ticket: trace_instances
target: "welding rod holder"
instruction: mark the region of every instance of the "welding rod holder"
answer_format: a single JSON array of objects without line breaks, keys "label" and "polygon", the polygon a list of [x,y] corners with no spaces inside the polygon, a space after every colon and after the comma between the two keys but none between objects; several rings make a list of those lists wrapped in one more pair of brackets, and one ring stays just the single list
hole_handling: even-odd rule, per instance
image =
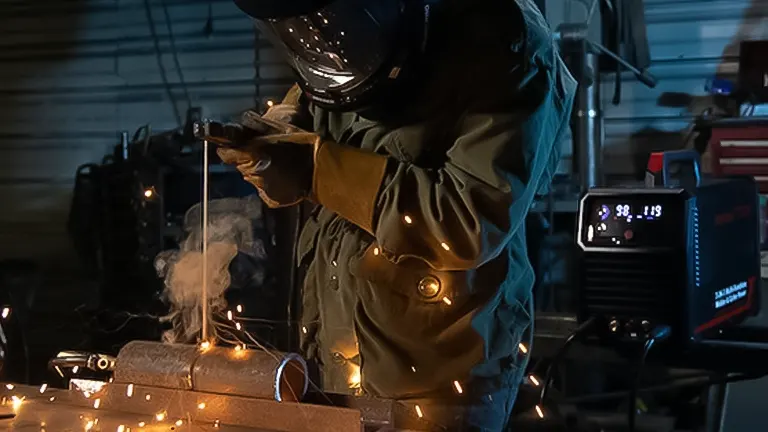
[{"label": "welding rod holder", "polygon": [[282,134],[286,132],[284,126],[279,123],[264,118],[256,112],[250,110],[243,113],[239,123],[224,123],[208,120],[198,121],[193,123],[193,134],[197,140],[205,140],[220,146],[234,148],[241,147],[257,137],[261,136]]}]

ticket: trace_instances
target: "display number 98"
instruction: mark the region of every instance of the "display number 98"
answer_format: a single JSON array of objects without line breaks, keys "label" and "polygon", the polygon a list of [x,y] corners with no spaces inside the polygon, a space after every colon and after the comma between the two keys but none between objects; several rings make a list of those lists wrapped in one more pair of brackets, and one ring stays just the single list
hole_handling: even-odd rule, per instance
[{"label": "display number 98", "polygon": [[616,215],[619,217],[626,217],[630,215],[630,206],[628,205],[617,205],[615,209],[616,211]]}]

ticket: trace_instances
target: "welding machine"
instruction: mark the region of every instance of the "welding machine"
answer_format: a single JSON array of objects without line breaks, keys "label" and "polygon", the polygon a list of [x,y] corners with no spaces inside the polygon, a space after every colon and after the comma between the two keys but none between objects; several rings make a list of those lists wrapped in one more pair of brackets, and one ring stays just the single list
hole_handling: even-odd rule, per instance
[{"label": "welding machine", "polygon": [[[603,341],[619,342],[646,340],[655,328],[664,327],[671,333],[663,351],[690,352],[700,346],[715,344],[746,318],[756,314],[759,308],[760,256],[758,187],[751,177],[736,177],[701,179],[697,152],[680,151],[653,155],[649,166],[649,182],[642,188],[592,189],[581,200],[579,209],[577,243],[583,254],[579,321],[598,321],[597,331]],[[672,178],[672,164],[688,165],[692,175],[677,179]]]}]

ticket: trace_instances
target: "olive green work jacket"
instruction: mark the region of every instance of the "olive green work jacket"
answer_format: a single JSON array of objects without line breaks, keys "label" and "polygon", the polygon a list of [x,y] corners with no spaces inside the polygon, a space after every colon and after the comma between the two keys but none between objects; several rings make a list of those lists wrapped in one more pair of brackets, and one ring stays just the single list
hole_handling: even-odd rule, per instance
[{"label": "olive green work jacket", "polygon": [[[569,121],[576,85],[561,60],[543,17],[529,0],[467,0],[461,22],[441,37],[423,86],[402,103],[402,121],[374,121],[353,113],[332,113],[311,106],[315,132],[335,144],[342,153],[353,147],[365,150],[356,157],[317,155],[314,187],[321,189],[319,206],[304,227],[297,249],[298,261],[307,269],[303,295],[302,348],[306,356],[320,363],[324,391],[349,393],[358,388],[373,396],[400,399],[414,398],[446,390],[475,376],[494,377],[507,365],[525,367],[518,347],[532,319],[527,305],[535,278],[526,251],[524,221],[537,192],[548,187],[556,168]],[[386,164],[368,164],[367,153],[386,157]]]}]

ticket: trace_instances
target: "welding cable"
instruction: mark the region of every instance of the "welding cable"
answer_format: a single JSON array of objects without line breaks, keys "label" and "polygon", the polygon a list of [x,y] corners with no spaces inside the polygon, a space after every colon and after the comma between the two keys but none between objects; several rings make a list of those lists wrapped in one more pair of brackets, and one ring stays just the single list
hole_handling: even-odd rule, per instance
[{"label": "welding cable", "polygon": [[171,85],[168,79],[167,72],[164,65],[162,57],[162,51],[160,45],[160,41],[155,24],[152,12],[152,7],[149,0],[144,0],[144,5],[145,15],[148,22],[151,37],[153,42],[156,59],[160,75],[166,94],[169,99],[174,116],[179,126],[183,126],[184,124],[175,99]]},{"label": "welding cable", "polygon": [[161,0],[160,2],[163,10],[165,23],[168,33],[170,44],[172,57],[174,62],[180,85],[182,86],[188,110],[192,110],[192,103],[189,91],[179,59],[178,51],[176,43],[176,39],[168,6],[166,0]]},{"label": "welding cable", "polygon": [[575,341],[580,340],[591,331],[597,322],[597,319],[593,317],[582,324],[570,334],[563,345],[558,351],[555,357],[550,364],[547,369],[543,385],[540,394],[539,406],[543,408],[545,402],[547,398],[548,389],[552,383],[554,372],[557,367],[565,357],[570,347]]},{"label": "welding cable", "polygon": [[628,428],[629,432],[635,432],[636,415],[637,411],[636,406],[636,402],[641,374],[645,364],[646,359],[650,351],[656,342],[667,339],[671,333],[671,328],[668,326],[656,326],[651,332],[644,345],[643,350],[632,381],[629,393],[628,424]]}]

